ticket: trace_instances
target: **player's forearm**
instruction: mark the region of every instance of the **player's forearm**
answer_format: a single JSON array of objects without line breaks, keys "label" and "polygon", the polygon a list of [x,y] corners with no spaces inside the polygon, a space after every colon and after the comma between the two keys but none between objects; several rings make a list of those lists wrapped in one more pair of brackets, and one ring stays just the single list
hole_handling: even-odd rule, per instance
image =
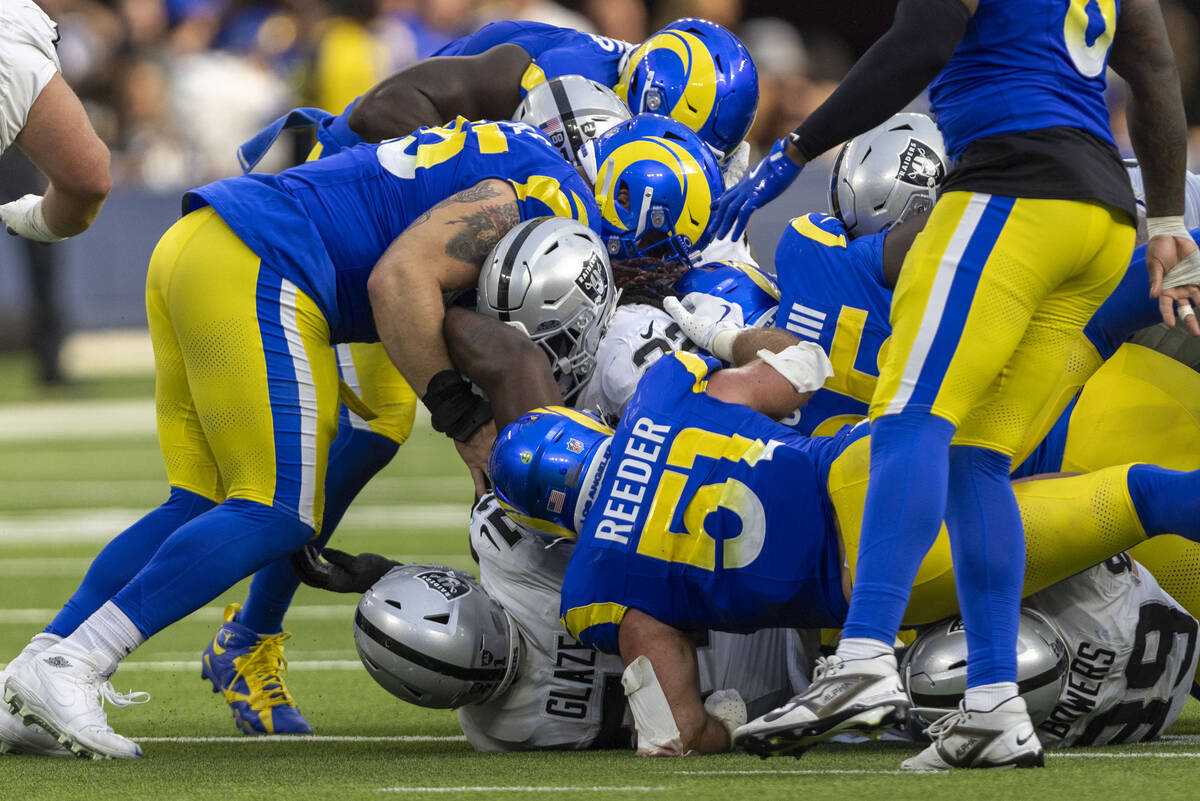
[{"label": "player's forearm", "polygon": [[1127,82],[1130,91],[1127,107],[1130,137],[1143,172],[1147,217],[1175,216],[1184,214],[1184,186],[1187,152],[1187,129],[1178,74],[1161,11],[1155,0],[1129,0],[1123,3],[1109,63]]},{"label": "player's forearm", "polygon": [[960,0],[902,0],[897,8],[893,25],[857,62],[831,96],[796,129],[787,147],[788,155],[799,163],[807,162],[840,143],[883,122],[915,99],[950,59],[965,31],[970,14]]},{"label": "player's forearm", "polygon": [[107,186],[102,187],[99,183],[95,188],[83,191],[71,191],[61,190],[52,184],[46,191],[42,205],[42,212],[47,225],[53,233],[63,237],[73,236],[87,230],[98,215],[108,195]]},{"label": "player's forearm", "polygon": [[765,349],[776,353],[798,342],[799,338],[784,329],[774,328],[748,328],[741,331],[734,341],[732,352],[733,358],[731,363],[735,366],[740,366],[748,364],[756,359],[759,350]]},{"label": "player's forearm", "polygon": [[426,59],[396,73],[369,90],[351,111],[347,122],[352,130],[370,143],[407,135],[419,127],[440,125],[461,116],[471,119],[509,119],[520,102],[519,88],[521,76],[530,59],[524,51],[513,45],[501,45],[477,56],[457,56]]},{"label": "player's forearm", "polygon": [[562,398],[549,363],[543,351],[521,331],[498,320],[463,308],[451,308],[446,311],[444,330],[451,358],[465,376],[485,391],[491,403],[495,422],[498,430],[526,412],[538,407],[562,403]]},{"label": "player's forearm", "polygon": [[368,288],[377,331],[388,355],[406,381],[423,397],[431,379],[440,372],[454,369],[442,332],[444,313],[441,285],[427,273],[422,273],[412,261],[406,261],[389,268],[376,268],[369,281]]}]

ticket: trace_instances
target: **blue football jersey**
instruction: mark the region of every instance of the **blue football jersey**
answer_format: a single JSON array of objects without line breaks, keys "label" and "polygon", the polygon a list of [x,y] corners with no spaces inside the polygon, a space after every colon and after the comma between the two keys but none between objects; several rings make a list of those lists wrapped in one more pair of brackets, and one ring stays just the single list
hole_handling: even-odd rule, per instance
[{"label": "blue football jersey", "polygon": [[838,626],[845,613],[837,533],[825,487],[831,462],[868,427],[846,428],[834,437],[807,438],[742,405],[720,402],[704,392],[709,374],[720,367],[717,360],[675,350],[657,361],[643,376],[615,432],[597,496],[587,514],[564,578],[561,613],[567,630],[587,645],[609,652],[618,651],[616,629],[626,609],[635,608],[681,630],[722,630],[739,632],[782,626],[809,628]]},{"label": "blue football jersey", "polygon": [[[889,316],[892,293],[882,275],[883,232],[850,241],[840,220],[831,216],[811,214],[792,219],[777,247],[775,261],[781,300],[774,324],[823,347],[833,364],[833,375],[795,416],[784,422],[804,434],[825,433],[848,421],[836,419],[843,416],[864,417],[879,374],[879,354],[891,331]],[[829,420],[828,426],[817,428]]]},{"label": "blue football jersey", "polygon": [[600,213],[588,185],[538,129],[515,122],[469,122],[461,117],[445,127],[420,128],[411,135],[379,144],[361,144],[273,175],[253,174],[218,181],[188,192],[183,203],[185,212],[210,204],[237,235],[261,258],[315,300],[330,323],[332,342],[377,340],[366,287],[368,276],[383,252],[415,219],[441,201],[488,178],[506,180],[516,192],[521,220],[550,215],[573,218],[599,231]]},{"label": "blue football jersey", "polygon": [[627,42],[536,22],[502,21],[486,25],[475,33],[453,41],[436,52],[435,56],[475,55],[501,44],[516,44],[529,54],[533,63],[522,78],[521,95],[544,81],[565,75],[579,74],[609,87],[615,87],[625,60],[636,46]]},{"label": "blue football jersey", "polygon": [[955,160],[969,143],[984,137],[1062,126],[1082,129],[1111,144],[1112,138],[1104,96],[1106,67],[1120,9],[1120,0],[981,0],[950,61],[929,87],[931,105],[951,158]]}]

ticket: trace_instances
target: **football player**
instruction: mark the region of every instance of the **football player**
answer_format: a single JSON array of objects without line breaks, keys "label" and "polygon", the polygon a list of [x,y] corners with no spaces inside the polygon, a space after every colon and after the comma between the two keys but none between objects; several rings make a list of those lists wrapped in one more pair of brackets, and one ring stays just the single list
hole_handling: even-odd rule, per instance
[{"label": "football player", "polygon": [[[678,741],[658,743],[669,750],[723,750],[729,745],[723,728],[703,714],[686,656],[691,650],[682,632],[706,627],[743,631],[781,623],[806,627],[839,626],[853,578],[867,449],[864,426],[848,427],[833,438],[806,439],[745,406],[749,402],[779,418],[802,398],[767,361],[726,372],[715,370],[715,361],[677,352],[652,365],[630,402],[599,468],[583,463],[571,470],[559,457],[560,471],[540,468],[548,427],[556,423],[554,410],[539,410],[505,429],[493,454],[492,472],[501,501],[529,515],[544,515],[560,493],[562,506],[585,520],[563,587],[563,621],[571,635],[611,653],[620,651],[627,665],[644,654],[655,667],[679,731]],[[1090,475],[1028,482],[1017,487],[1031,542],[1027,593],[1043,588],[1156,532],[1179,531],[1196,538],[1185,484],[1196,482],[1200,474],[1173,473],[1146,466],[1124,466]],[[944,533],[922,569],[905,624],[931,622],[955,611],[953,580]],[[764,354],[786,372],[795,363]],[[559,441],[578,429],[558,427],[553,437]],[[1162,498],[1172,497],[1175,514],[1166,512]],[[759,730],[746,728],[742,737],[757,738]]]},{"label": "football player", "polygon": [[1136,206],[1110,132],[1103,91],[1108,60],[1131,87],[1131,135],[1146,177],[1150,263],[1164,321],[1175,322],[1174,300],[1197,334],[1190,298],[1200,299],[1200,256],[1182,224],[1186,125],[1162,13],[1150,0],[1124,0],[1090,15],[1083,6],[1050,0],[908,0],[899,5],[892,27],[859,61],[835,93],[720,201],[719,231],[739,232],[754,209],[781,193],[808,160],[899,110],[929,84],[931,102],[955,165],[900,278],[891,313],[894,332],[872,401],[872,471],[859,580],[837,656],[803,699],[773,718],[781,729],[792,723],[798,743],[814,743],[845,716],[862,715],[864,729],[884,722],[869,706],[899,710],[905,703],[891,648],[916,571],[944,519],[949,520],[971,653],[967,696],[959,723],[993,734],[977,749],[959,724],[947,724],[931,749],[907,763],[913,770],[1040,763],[1041,750],[1015,688],[1015,637],[1022,580],[1020,515],[1007,477],[1021,441],[1048,428],[1059,382],[1077,335],[1124,275],[1135,237]]},{"label": "football player", "polygon": [[614,90],[634,114],[646,112],[668,115],[695,131],[736,179],[744,169],[748,147],[743,141],[757,109],[757,73],[749,53],[737,38],[716,24],[700,19],[681,19],[637,45],[533,22],[497,22],[445,46],[437,53],[385,79],[336,116],[317,109],[297,109],[280,118],[239,150],[244,169],[254,165],[284,129],[315,126],[321,148],[340,148],[365,140],[374,142],[407,134],[419,126],[436,125],[460,115],[472,119],[507,119],[532,89],[553,78],[576,74]]},{"label": "football player", "polygon": [[[603,208],[589,220],[605,235],[609,251],[633,255],[645,251],[688,255],[694,246],[706,244],[705,227],[712,198],[720,191],[719,172],[714,158],[693,132],[678,122],[658,115],[641,115],[606,132],[598,147],[590,149],[592,170],[607,182],[593,185]],[[248,734],[310,733],[312,729],[301,714],[281,678],[283,619],[299,582],[286,558],[257,573],[244,608],[233,605],[226,609],[225,620],[202,656],[202,673],[229,702],[239,727]],[[318,548],[328,541],[342,513],[365,483],[390,460],[411,430],[416,398],[379,344],[353,343],[337,347],[342,381],[348,386],[326,488],[326,504],[333,513],[315,541]],[[578,121],[590,115],[597,124],[585,138],[592,136],[617,113],[598,91],[577,84],[571,94],[577,104],[595,103],[604,114],[587,105],[579,107]],[[539,228],[539,234],[521,248],[523,263],[538,264],[537,270],[553,267],[530,249],[539,244],[549,247],[560,241]],[[577,388],[583,386],[590,373],[594,342],[579,353],[588,360],[558,371]],[[624,207],[631,191],[642,199],[643,211],[640,217]],[[477,499],[486,489],[481,464],[472,469]],[[555,185],[531,181],[524,191],[555,191]],[[331,147],[316,154],[323,160],[338,152]],[[571,327],[561,320],[552,333],[567,331]],[[541,116],[531,103],[528,115],[532,120]],[[538,320],[531,321],[527,333],[534,334]]]},{"label": "football player", "polygon": [[321,530],[327,458],[337,427],[339,384],[332,344],[380,339],[407,383],[420,388],[435,428],[455,438],[467,462],[485,460],[491,439],[489,409],[452,367],[442,333],[442,292],[473,287],[490,248],[520,220],[548,215],[574,218],[598,228],[599,212],[590,189],[540,132],[519,123],[469,122],[460,118],[444,128],[423,129],[385,144],[360,146],[280,173],[226,179],[186,193],[185,216],[164,235],[151,259],[146,302],[156,356],[159,433],[171,491],[170,500],[114,539],[94,562],[80,588],[47,629],[9,665],[3,694],[15,713],[44,727],[75,753],[98,757],[138,757],[141,749],[109,728],[100,699],[116,697],[104,682],[122,660],[148,637],[204,604],[242,578],[301,547]]}]

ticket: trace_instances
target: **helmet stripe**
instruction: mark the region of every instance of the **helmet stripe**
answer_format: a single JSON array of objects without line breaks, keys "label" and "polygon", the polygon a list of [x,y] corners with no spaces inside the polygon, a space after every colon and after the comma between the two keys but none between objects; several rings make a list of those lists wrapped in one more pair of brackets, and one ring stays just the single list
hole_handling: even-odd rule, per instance
[{"label": "helmet stripe", "polygon": [[[432,671],[459,679],[471,681],[501,681],[505,676],[507,665],[491,668],[474,668],[464,667],[443,661],[413,649],[393,638],[378,628],[364,616],[361,610],[356,610],[355,624],[361,631],[382,647],[406,660]],[[515,636],[515,632],[510,632],[510,636]]]},{"label": "helmet stripe", "polygon": [[614,433],[612,429],[589,416],[570,408],[562,406],[552,406],[548,407],[541,407],[530,412],[564,417],[589,429],[605,435],[610,435]]},{"label": "helmet stripe", "polygon": [[540,227],[545,221],[554,218],[544,218],[533,225],[527,226],[520,230],[509,247],[503,261],[498,279],[497,294],[498,314],[500,321],[507,322],[511,320],[509,294],[512,274],[518,256],[525,242],[536,228]]},{"label": "helmet stripe", "polygon": [[583,144],[581,133],[576,120],[576,116],[572,108],[566,91],[560,80],[555,79],[549,82],[550,91],[568,141],[570,153],[574,156]]}]

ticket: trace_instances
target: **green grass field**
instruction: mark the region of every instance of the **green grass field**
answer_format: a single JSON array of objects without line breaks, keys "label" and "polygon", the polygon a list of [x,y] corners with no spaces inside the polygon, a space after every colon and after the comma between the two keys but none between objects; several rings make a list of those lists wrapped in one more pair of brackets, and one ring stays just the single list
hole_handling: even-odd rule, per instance
[{"label": "green grass field", "polygon": [[[224,604],[244,598],[246,582],[153,639],[126,661],[113,679],[118,691],[148,690],[154,698],[148,705],[110,712],[116,730],[140,740],[146,757],[130,763],[0,756],[0,799],[156,799],[385,799],[404,794],[422,798],[559,797],[640,798],[659,795],[728,801],[765,798],[980,799],[1194,799],[1200,797],[1200,706],[1192,703],[1166,739],[1145,746],[1083,750],[1049,756],[1047,770],[908,776],[894,772],[913,747],[893,744],[825,747],[797,760],[762,761],[742,754],[680,760],[644,760],[627,753],[474,754],[461,738],[453,714],[408,707],[375,685],[358,664],[350,629],[355,598],[302,588],[289,619],[290,688],[318,733],[314,738],[260,740],[239,735],[224,704],[199,677],[199,654],[216,630]],[[165,483],[154,437],[149,433],[137,436],[0,440],[0,663],[12,657],[73,591],[93,555],[111,535],[165,498]],[[470,570],[465,531],[470,483],[445,439],[423,427],[351,510],[334,543],[349,551],[374,550],[412,561],[439,561]],[[145,382],[76,391],[83,398],[145,391]],[[71,413],[88,416],[93,403],[80,399]],[[34,393],[8,390],[7,399],[28,401]],[[8,409],[0,405],[0,432]]]}]

